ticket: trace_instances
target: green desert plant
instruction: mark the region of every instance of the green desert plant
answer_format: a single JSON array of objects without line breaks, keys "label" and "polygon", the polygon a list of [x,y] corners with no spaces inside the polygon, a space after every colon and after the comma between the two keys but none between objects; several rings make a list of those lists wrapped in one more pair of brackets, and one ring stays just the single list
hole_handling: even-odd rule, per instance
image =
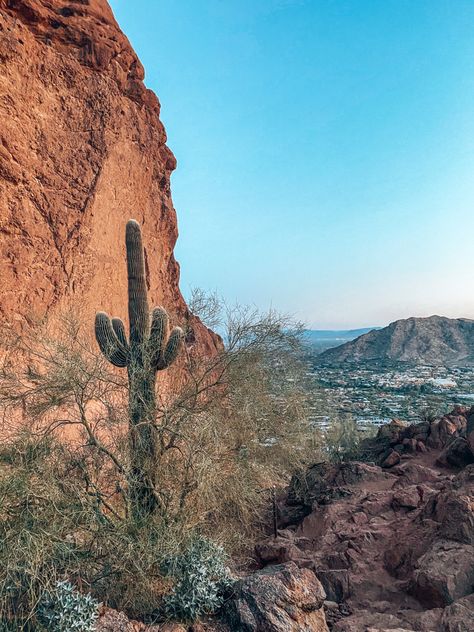
[{"label": "green desert plant", "polygon": [[157,496],[155,492],[155,464],[156,434],[153,422],[156,408],[155,393],[156,372],[167,368],[175,361],[184,337],[182,329],[176,326],[169,334],[169,318],[166,310],[161,307],[154,308],[150,317],[147,296],[144,255],[140,226],[135,220],[130,220],[126,227],[126,241],[128,284],[128,305],[130,332],[128,341],[123,321],[118,318],[111,318],[104,312],[97,313],[95,324],[96,339],[103,354],[116,367],[127,367],[129,384],[129,407],[131,463],[129,484],[132,512],[138,518],[152,514],[157,507]]},{"label": "green desert plant", "polygon": [[222,547],[211,540],[198,536],[191,540],[184,552],[167,560],[163,566],[163,570],[166,575],[173,577],[175,582],[172,591],[164,598],[164,609],[167,616],[173,619],[189,621],[194,621],[200,616],[216,612],[223,604],[225,591],[234,583],[227,565],[228,559]]},{"label": "green desert plant", "polygon": [[[12,336],[11,349],[0,366],[0,581],[0,619],[17,630],[41,630],[37,625],[37,604],[44,591],[52,591],[57,580],[64,580],[135,619],[154,615],[165,597],[168,615],[186,608],[179,595],[194,595],[184,616],[191,617],[193,608],[213,609],[214,591],[207,572],[202,584],[168,566],[165,574],[162,561],[188,554],[188,543],[196,532],[224,544],[228,552],[238,552],[243,564],[260,529],[266,530],[272,519],[267,516],[268,494],[261,492],[276,484],[285,484],[295,465],[315,456],[303,377],[306,370],[289,320],[273,313],[261,315],[248,308],[223,309],[221,329],[225,343],[207,356],[187,345],[182,371],[169,374],[166,388],[156,392],[156,409],[150,423],[158,438],[154,463],[159,508],[146,520],[136,520],[130,510],[129,472],[134,462],[128,436],[129,412],[127,375],[109,364],[91,337],[82,333],[76,313],[73,321],[48,322],[46,331]],[[210,315],[215,312],[216,300],[200,302]]]},{"label": "green desert plant", "polygon": [[370,438],[373,434],[373,430],[358,424],[357,421],[350,415],[344,414],[333,420],[324,434],[324,445],[327,457],[332,463],[340,463],[355,460],[371,460],[362,449],[364,439]]},{"label": "green desert plant", "polygon": [[99,604],[92,596],[79,593],[68,581],[58,581],[51,590],[44,592],[38,605],[38,621],[50,632],[93,632],[98,615]]}]

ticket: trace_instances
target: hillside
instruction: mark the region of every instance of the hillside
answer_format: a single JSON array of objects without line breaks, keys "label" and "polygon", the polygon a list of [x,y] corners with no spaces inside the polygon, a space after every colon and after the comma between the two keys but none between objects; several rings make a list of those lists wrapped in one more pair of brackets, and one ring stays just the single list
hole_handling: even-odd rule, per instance
[{"label": "hillside", "polygon": [[453,319],[437,316],[432,316],[425,318],[411,318],[395,321],[386,327],[378,330],[373,330],[355,339],[337,347],[326,350],[319,357],[320,361],[334,363],[357,361],[386,360],[400,361],[439,365],[448,364],[470,364],[474,358],[474,320],[464,319]]}]

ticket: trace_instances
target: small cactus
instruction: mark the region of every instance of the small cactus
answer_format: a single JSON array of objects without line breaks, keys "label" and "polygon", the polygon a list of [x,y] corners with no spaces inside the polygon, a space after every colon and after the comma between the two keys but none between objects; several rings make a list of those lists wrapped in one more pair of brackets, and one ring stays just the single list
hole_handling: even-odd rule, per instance
[{"label": "small cactus", "polygon": [[124,324],[120,318],[111,318],[104,312],[96,313],[95,332],[98,344],[103,354],[115,367],[127,367],[129,383],[129,399],[131,462],[131,469],[129,485],[133,513],[137,518],[154,512],[157,504],[154,482],[155,478],[153,469],[155,449],[153,418],[155,410],[155,392],[156,372],[166,369],[176,360],[184,338],[183,330],[177,326],[169,333],[169,318],[165,309],[161,307],[154,308],[150,316],[147,297],[144,256],[140,226],[135,220],[128,220],[126,227],[126,242],[128,285],[128,304],[130,331],[128,341]]}]

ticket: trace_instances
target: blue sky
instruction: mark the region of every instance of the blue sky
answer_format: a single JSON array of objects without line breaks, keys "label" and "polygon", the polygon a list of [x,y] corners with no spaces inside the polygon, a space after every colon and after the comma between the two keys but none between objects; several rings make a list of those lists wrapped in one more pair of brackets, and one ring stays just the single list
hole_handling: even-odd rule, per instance
[{"label": "blue sky", "polygon": [[146,67],[146,84],[158,94],[169,144],[179,163],[172,177],[173,200],[178,214],[180,235],[175,253],[181,265],[181,288],[186,296],[193,285],[218,292],[229,300],[289,312],[316,328],[343,328],[386,324],[400,317],[438,315],[474,317],[474,2],[468,0],[137,0],[111,0],[115,16]]}]

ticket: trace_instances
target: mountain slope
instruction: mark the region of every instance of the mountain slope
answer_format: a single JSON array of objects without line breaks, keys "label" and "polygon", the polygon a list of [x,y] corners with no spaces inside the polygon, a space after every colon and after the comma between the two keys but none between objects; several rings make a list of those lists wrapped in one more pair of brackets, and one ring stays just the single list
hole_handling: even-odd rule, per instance
[{"label": "mountain slope", "polygon": [[405,361],[430,364],[443,364],[470,363],[474,358],[474,320],[464,319],[453,319],[437,316],[432,316],[425,318],[410,318],[396,321],[384,328],[372,331],[342,345],[327,350],[319,356],[322,361],[334,363],[355,361],[384,360]]}]

